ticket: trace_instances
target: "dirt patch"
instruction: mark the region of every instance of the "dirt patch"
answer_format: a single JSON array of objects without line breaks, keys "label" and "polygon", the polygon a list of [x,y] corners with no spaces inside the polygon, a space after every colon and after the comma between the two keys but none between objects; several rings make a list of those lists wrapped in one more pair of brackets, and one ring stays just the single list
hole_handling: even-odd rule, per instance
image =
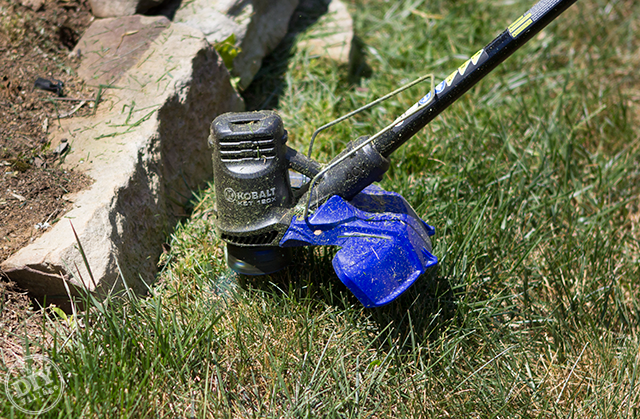
[{"label": "dirt patch", "polygon": [[23,358],[26,351],[25,344],[29,341],[29,354],[35,354],[40,353],[42,347],[38,344],[43,337],[41,326],[41,315],[33,308],[31,300],[26,293],[16,288],[13,283],[7,282],[0,277],[0,371],[10,368]]},{"label": "dirt patch", "polygon": [[[50,148],[47,138],[47,130],[61,118],[90,113],[89,101],[78,107],[82,102],[69,99],[92,97],[94,93],[85,86],[76,74],[77,58],[68,55],[92,19],[87,0],[46,1],[37,11],[23,6],[16,1],[0,0],[0,125],[1,129],[0,138],[0,262],[16,251],[33,241],[58,220],[72,205],[62,197],[90,185],[90,179],[79,172],[62,170],[59,166],[61,155]],[[64,82],[63,98],[55,92],[36,89],[33,84],[39,78]]]},{"label": "dirt patch", "polygon": [[[69,117],[86,115],[92,111],[88,102],[78,107],[83,102],[69,99],[93,97],[94,92],[85,86],[74,70],[80,61],[68,55],[92,20],[87,0],[46,1],[38,11],[22,6],[17,0],[0,0],[0,262],[38,237],[59,219],[72,205],[63,196],[83,189],[92,181],[80,172],[64,170],[58,165],[65,156],[51,149],[47,136],[48,129],[58,122],[59,117],[72,113]],[[38,353],[42,344],[41,316],[26,292],[15,287],[0,273],[0,370],[8,368],[24,355],[25,335],[30,343],[29,353]],[[57,93],[34,88],[34,83],[39,78],[64,82],[63,99]]]}]

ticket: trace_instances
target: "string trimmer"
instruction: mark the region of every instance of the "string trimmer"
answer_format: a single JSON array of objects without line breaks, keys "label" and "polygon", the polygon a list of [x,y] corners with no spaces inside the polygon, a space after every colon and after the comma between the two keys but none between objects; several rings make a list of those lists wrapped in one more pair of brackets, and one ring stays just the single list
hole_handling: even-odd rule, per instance
[{"label": "string trimmer", "polygon": [[287,146],[287,133],[277,113],[266,111],[222,114],[212,122],[210,142],[213,148],[213,160],[216,201],[216,230],[226,244],[227,263],[234,270],[247,276],[273,273],[285,267],[289,261],[288,248],[293,246],[332,245],[340,247],[332,262],[337,275],[366,307],[386,305],[403,292],[422,274],[437,263],[429,237],[434,234],[434,229],[421,220],[405,199],[396,193],[386,191],[371,184],[380,180],[389,167],[389,156],[421,129],[577,0],[541,0],[489,44],[475,54],[386,128],[372,136],[358,138],[328,164],[322,165],[310,158],[315,133],[306,156]]}]

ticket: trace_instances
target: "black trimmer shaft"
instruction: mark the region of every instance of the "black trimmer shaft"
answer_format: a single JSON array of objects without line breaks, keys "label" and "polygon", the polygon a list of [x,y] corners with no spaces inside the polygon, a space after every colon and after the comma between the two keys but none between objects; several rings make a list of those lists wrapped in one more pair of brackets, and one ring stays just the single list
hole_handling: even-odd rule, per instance
[{"label": "black trimmer shaft", "polygon": [[317,207],[335,194],[349,200],[371,183],[380,179],[388,166],[388,159],[391,154],[488,74],[569,7],[578,0],[541,0],[510,25],[507,29],[484,48],[477,52],[418,102],[395,121],[396,125],[387,131],[376,135],[370,145],[364,137],[355,142],[353,158],[346,159],[343,152],[326,166],[332,168],[321,175],[309,190],[311,207]]},{"label": "black trimmer shaft", "polygon": [[577,0],[541,0],[513,23],[501,34],[467,61],[436,87],[435,92],[430,92],[417,104],[404,115],[408,114],[413,110],[420,108],[417,112],[410,116],[391,130],[377,138],[373,143],[375,149],[386,158],[443,111],[529,40],[543,29],[552,21],[573,4]]}]

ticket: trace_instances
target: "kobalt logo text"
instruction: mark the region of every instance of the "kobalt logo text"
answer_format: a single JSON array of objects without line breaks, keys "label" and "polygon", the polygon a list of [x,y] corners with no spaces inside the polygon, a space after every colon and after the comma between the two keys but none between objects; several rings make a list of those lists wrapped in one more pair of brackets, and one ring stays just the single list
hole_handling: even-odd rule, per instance
[{"label": "kobalt logo text", "polygon": [[276,198],[276,187],[258,191],[238,192],[229,187],[224,190],[224,197],[229,202],[234,202],[242,206],[249,206],[255,203],[264,205],[275,202]]}]

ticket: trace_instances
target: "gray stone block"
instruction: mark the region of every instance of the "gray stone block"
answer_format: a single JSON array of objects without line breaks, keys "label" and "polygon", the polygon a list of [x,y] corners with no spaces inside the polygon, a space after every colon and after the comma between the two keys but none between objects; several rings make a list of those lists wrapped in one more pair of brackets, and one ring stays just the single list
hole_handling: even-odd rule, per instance
[{"label": "gray stone block", "polygon": [[177,11],[174,18],[174,22],[180,22],[200,30],[204,33],[208,41],[213,44],[223,41],[228,38],[231,34],[235,34],[237,43],[241,50],[240,54],[234,59],[233,75],[240,78],[239,86],[242,90],[249,85],[260,68],[264,57],[270,53],[280,42],[286,34],[291,16],[298,4],[298,0],[195,0],[184,3]]},{"label": "gray stone block", "polygon": [[[211,156],[207,144],[210,123],[219,113],[243,110],[243,101],[230,84],[230,77],[221,60],[200,31],[181,24],[173,24],[163,17],[131,16],[95,21],[77,45],[83,58],[79,72],[89,85],[102,86],[103,97],[94,116],[71,118],[53,126],[52,149],[66,138],[71,148],[64,161],[66,167],[82,170],[95,181],[89,188],[68,198],[73,201],[73,208],[46,233],[2,263],[1,268],[12,279],[37,296],[59,297],[66,295],[64,283],[98,292],[121,286],[119,271],[135,291],[145,291],[145,284],[153,281],[162,244],[183,212],[193,189],[203,186],[212,176]],[[85,253],[92,273],[87,271],[72,229],[72,224]]]}]

